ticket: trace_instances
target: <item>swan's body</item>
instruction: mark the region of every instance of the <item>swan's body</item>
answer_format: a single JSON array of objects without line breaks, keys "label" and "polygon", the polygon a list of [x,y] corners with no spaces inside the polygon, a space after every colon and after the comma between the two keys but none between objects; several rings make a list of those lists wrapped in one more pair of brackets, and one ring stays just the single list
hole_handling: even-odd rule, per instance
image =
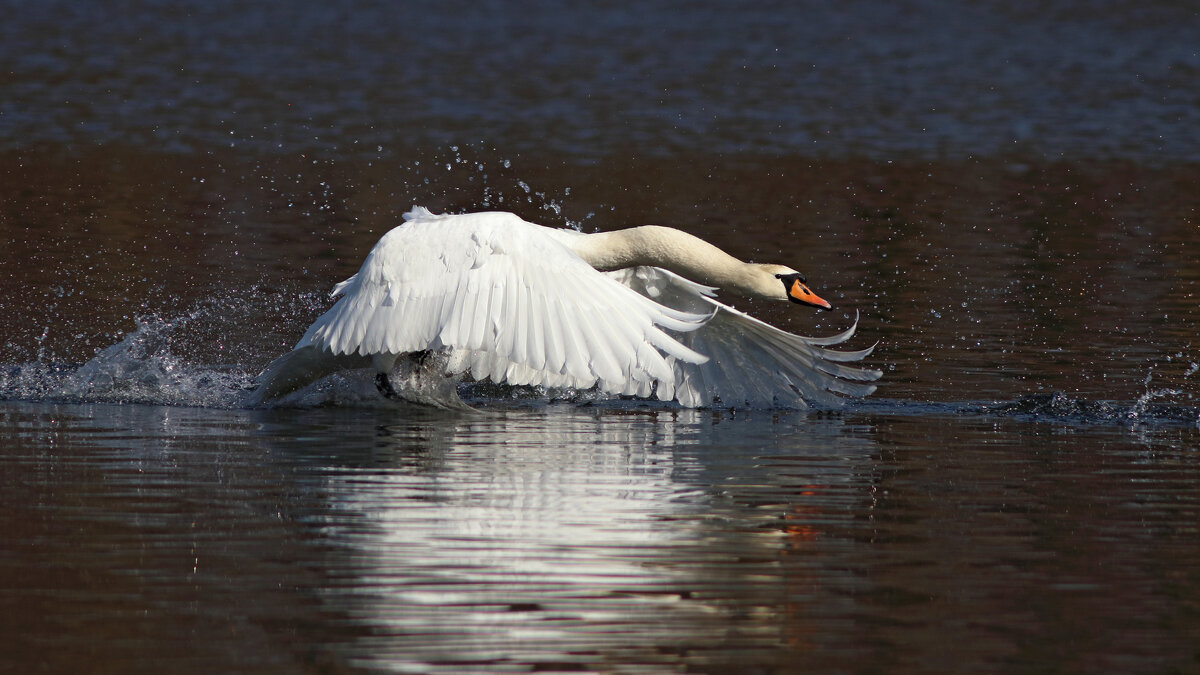
[{"label": "swan's body", "polygon": [[318,378],[343,369],[374,367],[381,392],[392,393],[387,375],[402,355],[439,353],[435,367],[448,375],[462,374],[499,383],[601,390],[606,393],[674,400],[685,406],[805,407],[805,400],[833,404],[841,401],[833,393],[861,396],[872,392],[881,372],[842,365],[865,358],[872,349],[842,353],[824,348],[848,340],[855,329],[821,340],[787,333],[713,300],[714,286],[751,296],[795,301],[828,309],[830,305],[810,292],[797,272],[784,266],[746,264],[694,236],[669,228],[649,226],[592,235],[531,224],[510,213],[435,215],[422,207],[404,215],[407,222],[384,235],[367,257],[358,273],[333,289],[342,299],[313,323],[291,352],[277,359],[259,376],[253,403],[284,395]]}]

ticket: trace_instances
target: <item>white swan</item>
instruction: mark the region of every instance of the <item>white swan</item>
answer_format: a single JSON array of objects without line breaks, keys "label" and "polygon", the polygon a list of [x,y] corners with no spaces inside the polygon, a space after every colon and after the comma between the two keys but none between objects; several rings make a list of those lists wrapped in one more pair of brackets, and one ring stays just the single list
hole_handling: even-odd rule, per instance
[{"label": "white swan", "polygon": [[291,352],[273,361],[257,379],[252,405],[289,393],[320,377],[345,369],[373,367],[381,394],[396,396],[388,375],[402,355],[443,373],[508,384],[599,389],[605,393],[674,400],[685,406],[805,407],[807,401],[838,405],[836,393],[862,397],[874,391],[880,371],[842,365],[866,358],[874,347],[845,353],[824,348],[850,339],[856,327],[829,338],[804,337],[784,332],[713,299],[717,287],[754,297],[788,300],[829,310],[831,305],[811,292],[798,272],[785,266],[745,263],[696,237],[671,228],[647,226],[593,235],[531,224],[508,212],[438,215],[417,206],[404,217],[407,222],[385,234],[368,255],[357,274],[334,287],[335,305],[312,324]]}]

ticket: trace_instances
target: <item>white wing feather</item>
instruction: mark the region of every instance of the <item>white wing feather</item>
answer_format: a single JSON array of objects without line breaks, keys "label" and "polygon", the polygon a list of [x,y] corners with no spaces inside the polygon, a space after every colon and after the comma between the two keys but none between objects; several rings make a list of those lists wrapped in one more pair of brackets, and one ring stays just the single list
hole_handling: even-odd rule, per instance
[{"label": "white wing feather", "polygon": [[690,281],[666,270],[650,267],[638,267],[606,273],[611,277],[647,296],[676,309],[693,313],[712,312],[712,318],[699,330],[673,335],[680,343],[710,358],[704,362],[672,361],[675,374],[675,400],[688,407],[703,407],[718,404],[733,407],[782,407],[805,408],[808,401],[838,406],[842,400],[834,394],[865,396],[876,390],[872,382],[882,377],[881,371],[842,365],[864,359],[874,348],[843,352],[824,348],[847,341],[854,333],[857,322],[844,333],[825,338],[804,337],[781,330],[713,299],[713,289]]},{"label": "white wing feather", "polygon": [[[420,208],[405,216],[409,222],[385,234],[366,258],[358,273],[333,289],[342,296],[332,308],[314,322],[293,350],[336,357],[397,355],[425,350],[449,351],[447,371],[500,382],[582,388],[596,386],[608,393],[624,393],[635,382],[638,390],[673,387],[675,362],[702,362],[707,358],[680,343],[677,336],[699,327],[709,316],[679,311],[661,305],[593,269],[546,229],[502,212],[438,217]],[[298,379],[273,363],[259,380],[259,400],[279,390],[273,381]]]}]

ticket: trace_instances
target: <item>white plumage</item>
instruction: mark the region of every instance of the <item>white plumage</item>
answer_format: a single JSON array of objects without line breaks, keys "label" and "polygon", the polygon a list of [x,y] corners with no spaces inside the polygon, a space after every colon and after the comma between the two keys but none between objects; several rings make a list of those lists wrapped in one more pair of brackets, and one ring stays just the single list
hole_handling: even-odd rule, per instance
[{"label": "white plumage", "polygon": [[[880,372],[841,365],[867,357],[871,349],[840,353],[823,348],[849,339],[855,328],[825,340],[788,334],[714,300],[714,288],[684,278],[669,269],[750,294],[788,299],[788,285],[800,275],[787,267],[744,264],[697,238],[673,229],[649,227],[592,235],[534,225],[506,212],[438,216],[419,206],[405,216],[406,223],[385,234],[368,255],[357,274],[333,288],[338,303],[313,323],[291,352],[275,360],[258,378],[253,404],[285,394],[320,377],[343,369],[373,367],[380,373],[390,373],[398,358],[411,354],[439,353],[438,366],[444,373],[509,384],[601,390],[605,393],[674,400],[686,406],[804,407],[805,400],[836,404],[834,393],[869,395]],[[802,301],[828,308],[818,297]],[[392,392],[385,374],[380,386]]]}]

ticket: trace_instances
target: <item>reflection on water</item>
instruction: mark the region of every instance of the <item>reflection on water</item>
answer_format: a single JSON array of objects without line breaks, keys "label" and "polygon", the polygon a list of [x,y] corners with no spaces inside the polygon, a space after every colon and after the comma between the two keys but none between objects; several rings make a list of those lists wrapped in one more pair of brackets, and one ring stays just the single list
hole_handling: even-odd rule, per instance
[{"label": "reflection on water", "polygon": [[16,639],[0,661],[64,671],[95,663],[179,672],[264,669],[285,672],[359,666],[426,672],[562,670],[719,671],[731,668],[911,671],[1032,668],[1140,671],[1195,667],[1200,569],[1193,553],[1200,513],[1195,429],[1089,430],[937,415],[890,418],[860,412],[818,417],[559,406],[507,409],[466,417],[420,410],[317,409],[232,412],[145,406],[6,404],[0,411],[6,461],[0,515],[8,553],[0,559],[2,633]]},{"label": "reflection on water", "polygon": [[[509,663],[661,665],[726,661],[742,650],[770,660],[784,622],[764,576],[777,575],[777,556],[787,545],[787,514],[748,510],[737,502],[745,481],[767,495],[778,491],[768,509],[790,500],[791,479],[757,486],[759,467],[724,486],[719,472],[734,468],[723,462],[710,463],[711,453],[754,449],[766,439],[746,438],[744,424],[726,431],[708,412],[582,413],[566,407],[539,412],[510,412],[450,421],[435,418],[378,426],[371,441],[363,437],[353,446],[372,450],[339,457],[324,486],[334,509],[319,531],[338,542],[339,579],[324,595],[329,607],[371,628],[350,651],[377,665],[412,664],[456,670],[470,665],[490,669]],[[837,454],[795,463],[793,478],[808,486],[844,486],[854,462],[866,459],[867,443],[851,439]],[[803,453],[836,439],[836,425],[818,425],[797,451]]]},{"label": "reflection on water", "polygon": [[[743,548],[769,556],[778,543],[772,532],[744,534],[735,541],[715,542],[703,522],[714,517],[709,489],[688,479],[697,468],[686,452],[698,439],[694,413],[665,413],[611,418],[567,415],[565,419],[518,416],[465,422],[450,428],[383,427],[375,446],[413,463],[398,470],[354,469],[332,474],[329,487],[340,516],[354,521],[346,553],[357,575],[351,594],[331,593],[330,603],[375,628],[362,644],[371,661],[493,666],[512,660],[595,663],[598,648],[616,662],[673,662],[658,651],[668,644],[684,653],[703,649],[725,634],[733,607],[726,607],[733,581],[709,577],[704,567],[720,567]],[[739,577],[755,572],[749,567],[728,571]],[[754,603],[754,598],[738,597],[736,603]]]}]

